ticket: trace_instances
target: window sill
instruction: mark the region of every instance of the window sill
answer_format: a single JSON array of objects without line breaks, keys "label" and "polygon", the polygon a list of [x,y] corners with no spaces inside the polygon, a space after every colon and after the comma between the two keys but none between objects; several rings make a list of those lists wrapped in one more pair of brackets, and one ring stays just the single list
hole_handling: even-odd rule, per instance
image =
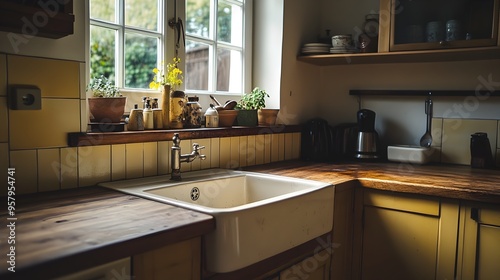
[{"label": "window sill", "polygon": [[270,134],[287,133],[301,132],[301,125],[277,125],[275,126],[268,126],[246,127],[238,126],[218,128],[208,128],[160,130],[133,131],[119,132],[92,132],[86,133],[80,132],[68,133],[68,146],[73,147],[121,144],[147,142],[168,141],[172,140],[173,134],[178,132],[181,139],[194,139],[211,138],[241,136]]}]

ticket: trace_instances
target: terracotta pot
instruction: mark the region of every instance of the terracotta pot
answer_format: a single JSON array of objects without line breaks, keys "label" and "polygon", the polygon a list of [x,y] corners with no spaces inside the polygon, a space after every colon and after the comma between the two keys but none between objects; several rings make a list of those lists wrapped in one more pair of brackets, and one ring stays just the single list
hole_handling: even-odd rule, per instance
[{"label": "terracotta pot", "polygon": [[279,109],[259,109],[257,113],[258,115],[258,124],[261,125],[266,126],[270,126],[275,125]]},{"label": "terracotta pot", "polygon": [[219,122],[219,127],[230,127],[233,125],[238,114],[238,111],[234,110],[220,110],[219,112],[218,110]]},{"label": "terracotta pot", "polygon": [[97,97],[89,97],[88,99],[89,109],[91,116],[90,118],[91,122],[110,123],[119,123],[125,111],[126,97],[113,97],[109,98]]}]

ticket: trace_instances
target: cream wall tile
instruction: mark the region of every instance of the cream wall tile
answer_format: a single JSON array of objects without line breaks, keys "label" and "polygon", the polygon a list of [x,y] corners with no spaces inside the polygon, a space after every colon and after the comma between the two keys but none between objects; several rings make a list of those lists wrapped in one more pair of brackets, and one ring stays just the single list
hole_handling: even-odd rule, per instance
[{"label": "cream wall tile", "polygon": [[37,180],[37,154],[36,150],[24,150],[20,151],[10,151],[10,167],[15,168],[16,195],[17,194],[35,193],[38,191]]},{"label": "cream wall tile", "polygon": [[0,54],[0,96],[6,96],[7,94],[7,64],[6,55],[4,54]]},{"label": "cream wall tile", "polygon": [[158,151],[157,142],[146,142],[148,143],[144,143],[144,176],[154,176],[158,175]]},{"label": "cream wall tile", "polygon": [[274,162],[279,161],[280,154],[280,143],[279,134],[272,134],[271,137],[271,162]]},{"label": "cream wall tile", "polygon": [[255,164],[259,165],[260,164],[264,164],[265,162],[265,135],[256,135],[255,138]]},{"label": "cream wall tile", "polygon": [[[8,177],[6,172],[9,167],[10,167],[9,160],[9,152],[8,143],[0,143],[0,170],[2,170],[2,172],[0,172],[0,180],[2,180],[2,182],[8,182]],[[7,194],[7,188],[0,188],[0,196],[6,196]]]},{"label": "cream wall tile", "polygon": [[8,115],[7,98],[5,97],[0,97],[0,142],[8,142]]},{"label": "cream wall tile", "polygon": [[239,137],[230,137],[230,165],[226,168],[235,169],[241,166],[239,164],[240,160],[240,152],[239,145],[240,141]]},{"label": "cream wall tile", "polygon": [[[443,119],[443,126],[442,151],[442,162],[458,164],[470,165],[470,142],[471,134],[478,132],[487,132],[490,143],[496,143],[497,139],[497,120],[449,119]],[[492,147],[492,153],[495,151]]]},{"label": "cream wall tile", "polygon": [[247,166],[251,166],[256,164],[256,136],[254,135],[249,135],[247,138],[247,143],[246,160],[246,164]]},{"label": "cream wall tile", "polygon": [[157,143],[158,147],[158,174],[161,175],[169,174],[170,172],[170,153],[171,141],[161,141]]},{"label": "cream wall tile", "polygon": [[285,158],[285,134],[281,133],[276,135],[278,136],[278,161],[283,161]]},{"label": "cream wall tile", "polygon": [[292,146],[293,144],[292,153],[293,153],[292,158],[294,159],[298,159],[300,158],[301,142],[301,133],[297,132],[298,133],[292,133],[293,135],[293,139]]},{"label": "cream wall tile", "polygon": [[12,150],[23,149],[61,147],[67,146],[67,132],[75,132],[80,130],[80,101],[72,99],[52,99],[42,98],[42,110],[9,110],[10,141]]},{"label": "cream wall tile", "polygon": [[434,118],[432,119],[432,123],[431,134],[433,139],[432,144],[433,147],[441,147],[442,145],[443,124],[443,119],[441,118]]},{"label": "cream wall tile", "polygon": [[266,134],[265,136],[264,134],[264,163],[270,163],[271,161],[272,142],[271,139],[272,138],[270,134]]},{"label": "cream wall tile", "polygon": [[219,144],[220,150],[220,168],[230,168],[231,166],[231,138],[229,137],[222,137],[224,138],[220,138],[220,146]]},{"label": "cream wall tile", "polygon": [[37,151],[38,155],[37,157],[38,163],[38,190],[39,192],[60,190],[60,178],[61,170],[60,153],[59,149],[40,149]]},{"label": "cream wall tile", "polygon": [[88,123],[89,123],[89,112],[87,104],[87,100],[80,100],[80,131],[82,132],[86,132],[90,130]]},{"label": "cream wall tile", "polygon": [[28,57],[13,55],[8,55],[8,84],[14,84],[33,85],[39,87],[41,90],[42,97],[71,98],[79,98],[80,94],[79,71],[80,67],[79,62],[51,59]]},{"label": "cream wall tile", "polygon": [[75,147],[71,147],[67,148],[61,148],[60,150],[61,174],[61,189],[65,189],[74,188],[78,187],[78,149]]},{"label": "cream wall tile", "polygon": [[111,180],[111,146],[107,145],[102,145],[100,146],[90,146],[78,147],[78,163],[79,187],[91,186],[101,182],[106,182]]},{"label": "cream wall tile", "polygon": [[[181,154],[184,154],[191,153],[192,149],[192,145],[190,140],[181,140],[180,146],[181,150]],[[183,162],[185,163],[181,163],[181,172],[187,172],[191,170],[191,163],[189,163]]]},{"label": "cream wall tile", "polygon": [[221,151],[220,146],[220,139],[222,138],[211,138],[210,141],[211,145],[211,149],[210,154],[211,154],[210,161],[210,168],[218,168],[221,166],[220,163],[221,154],[220,156]]},{"label": "cream wall tile", "polygon": [[240,167],[244,167],[247,166],[248,148],[248,137],[246,136],[240,136],[239,139],[239,165]]},{"label": "cream wall tile", "polygon": [[116,180],[121,180],[126,178],[126,148],[125,144],[121,144],[117,145],[112,145],[111,148],[111,180],[115,181]]},{"label": "cream wall tile", "polygon": [[293,158],[293,134],[291,133],[288,133],[284,134],[284,158],[285,160],[289,160]]},{"label": "cream wall tile", "polygon": [[83,100],[86,100],[87,97],[86,92],[86,88],[87,84],[86,79],[86,63],[79,63],[79,98]]},{"label": "cream wall tile", "polygon": [[144,160],[143,156],[144,152],[144,143],[133,143],[131,144],[126,144],[126,177],[127,179],[144,177],[143,176],[144,164]]},{"label": "cream wall tile", "polygon": [[204,146],[205,148],[200,151],[201,154],[206,156],[206,159],[204,160],[197,159],[198,162],[199,160],[200,165],[200,169],[208,169],[211,167],[210,160],[212,156],[211,151],[211,140],[207,138],[208,139],[198,139],[197,142],[200,146]]}]

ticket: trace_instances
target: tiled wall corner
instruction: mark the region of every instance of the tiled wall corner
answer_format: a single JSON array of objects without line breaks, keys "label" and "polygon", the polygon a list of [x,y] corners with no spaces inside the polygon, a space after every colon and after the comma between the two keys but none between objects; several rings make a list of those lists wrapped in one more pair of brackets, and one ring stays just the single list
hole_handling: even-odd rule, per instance
[{"label": "tiled wall corner", "polygon": [[[7,170],[10,166],[9,157],[9,152],[8,143],[0,143],[0,170],[2,171],[0,174],[0,180],[2,180],[2,182],[8,182],[7,175]],[[0,188],[0,196],[5,196],[7,193],[7,189],[5,186],[4,188]]]},{"label": "tiled wall corner", "polygon": [[492,149],[492,154],[495,153],[494,143],[497,143],[498,130],[498,121],[496,120],[457,119],[444,119],[443,122],[442,145],[442,157],[441,155],[442,162],[455,164],[470,165],[470,135],[476,132],[483,132],[487,133]]},{"label": "tiled wall corner", "polygon": [[78,164],[79,186],[82,187],[87,186],[91,186],[101,182],[111,181],[111,147],[108,145],[103,145],[101,146],[94,146],[78,147]]},{"label": "tiled wall corner", "polygon": [[75,147],[70,147],[66,148],[60,148],[61,177],[61,189],[65,189],[74,188],[78,187],[78,149]]},{"label": "tiled wall corner", "polygon": [[39,192],[60,190],[61,169],[60,154],[60,149],[38,149],[37,152],[38,179],[38,190]]},{"label": "tiled wall corner", "polygon": [[34,193],[38,191],[37,186],[37,180],[38,176],[37,171],[37,150],[22,150],[20,151],[10,151],[10,167],[15,168],[16,194],[21,194]]},{"label": "tiled wall corner", "polygon": [[144,167],[144,143],[133,143],[131,144],[126,144],[125,150],[126,154],[126,179],[138,178],[143,177]]}]

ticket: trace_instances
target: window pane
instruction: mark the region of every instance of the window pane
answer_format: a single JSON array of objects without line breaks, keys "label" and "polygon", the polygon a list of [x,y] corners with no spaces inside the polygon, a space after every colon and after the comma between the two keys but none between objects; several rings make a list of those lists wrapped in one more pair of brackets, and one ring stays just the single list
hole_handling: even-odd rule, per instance
[{"label": "window pane", "polygon": [[103,75],[114,81],[115,79],[115,32],[117,31],[111,29],[94,26],[90,26],[90,77],[92,78],[98,76]]},{"label": "window pane", "polygon": [[186,0],[186,33],[203,37],[209,38],[210,34],[210,0]]},{"label": "window pane", "polygon": [[111,22],[115,22],[115,13],[116,9],[115,4],[115,0],[91,0],[90,3],[90,17],[94,19],[97,19],[106,21]]},{"label": "window pane", "polygon": [[159,7],[158,0],[125,0],[125,25],[154,31],[158,30],[158,13]]},{"label": "window pane", "polygon": [[147,36],[137,34],[125,33],[125,45],[124,49],[125,55],[125,72],[124,87],[131,88],[148,88],[153,76],[152,70],[157,66],[157,60],[158,38]]},{"label": "window pane", "polygon": [[236,92],[242,92],[242,53],[239,51],[224,49],[219,48],[217,52],[217,91]]},{"label": "window pane", "polygon": [[191,41],[186,41],[186,62],[185,81],[186,89],[197,90],[208,90],[209,72],[209,53],[210,49],[208,45]]},{"label": "window pane", "polygon": [[217,21],[217,40],[220,41],[230,43],[234,45],[240,46],[242,45],[243,25],[243,20],[242,7],[240,6],[228,4],[223,1],[219,0],[218,8]]}]

